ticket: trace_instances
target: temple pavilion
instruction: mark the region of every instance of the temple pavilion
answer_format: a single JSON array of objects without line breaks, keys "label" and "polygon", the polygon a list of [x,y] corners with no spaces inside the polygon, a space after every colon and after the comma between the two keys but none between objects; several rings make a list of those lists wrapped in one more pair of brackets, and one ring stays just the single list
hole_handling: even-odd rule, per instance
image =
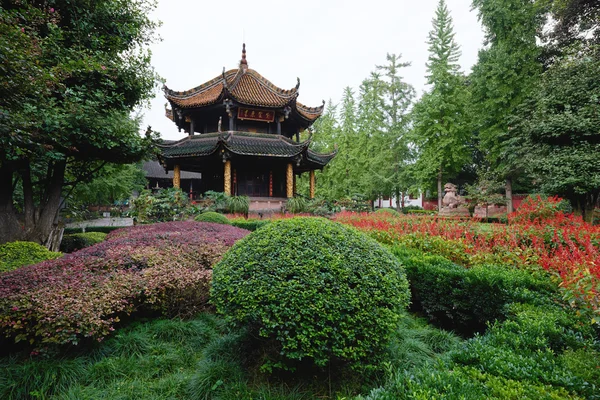
[{"label": "temple pavilion", "polygon": [[163,90],[167,99],[166,116],[174,122],[180,131],[184,130],[188,136],[173,142],[164,142],[160,147],[159,161],[167,173],[173,170],[173,187],[181,187],[181,171],[201,173],[200,187],[193,187],[199,194],[209,190],[224,192],[229,195],[245,195],[256,198],[289,198],[294,196],[296,176],[308,171],[310,178],[310,198],[315,197],[315,170],[324,168],[336,153],[320,154],[310,150],[311,136],[300,142],[300,134],[306,130],[310,133],[310,127],[323,112],[324,103],[317,107],[308,107],[297,101],[300,81],[291,89],[281,89],[252,69],[248,68],[245,43],[238,69],[225,70],[218,76],[195,88],[184,91],[175,91],[165,86]]}]

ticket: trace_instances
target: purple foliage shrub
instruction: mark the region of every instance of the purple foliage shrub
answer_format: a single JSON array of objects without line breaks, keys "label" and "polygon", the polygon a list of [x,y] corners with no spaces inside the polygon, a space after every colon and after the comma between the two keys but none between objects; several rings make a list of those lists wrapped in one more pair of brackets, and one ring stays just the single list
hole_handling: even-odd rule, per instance
[{"label": "purple foliage shrub", "polygon": [[191,316],[206,306],[213,265],[234,242],[250,233],[228,225],[190,222],[171,222],[125,228],[110,233],[105,241],[55,260],[51,260],[2,274],[0,278],[0,334],[18,342],[25,340],[36,346],[52,343],[63,344],[77,344],[82,338],[92,338],[100,341],[113,330],[120,318],[142,309],[156,310],[167,316]]}]

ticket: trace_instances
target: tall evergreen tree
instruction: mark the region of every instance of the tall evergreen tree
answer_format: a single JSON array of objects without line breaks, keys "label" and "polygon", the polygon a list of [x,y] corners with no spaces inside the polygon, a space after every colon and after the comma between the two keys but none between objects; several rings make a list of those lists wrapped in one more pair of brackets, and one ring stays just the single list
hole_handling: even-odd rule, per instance
[{"label": "tall evergreen tree", "polygon": [[415,90],[413,86],[405,82],[400,74],[402,68],[410,67],[411,62],[400,62],[401,55],[387,54],[387,64],[375,67],[381,72],[384,99],[383,108],[386,119],[385,123],[389,152],[384,153],[387,157],[382,164],[382,174],[388,178],[382,188],[385,195],[389,196],[393,195],[397,200],[397,208],[401,208],[405,194],[414,183],[408,170],[409,166],[413,160],[413,156],[407,135],[410,120],[408,111],[415,97]]},{"label": "tall evergreen tree", "polygon": [[427,66],[427,82],[431,87],[414,107],[414,124],[412,138],[419,152],[415,168],[417,176],[423,185],[433,179],[437,179],[438,209],[442,204],[442,178],[459,171],[468,160],[470,153],[467,145],[471,131],[468,109],[469,95],[464,78],[459,72],[458,60],[460,50],[454,39],[452,20],[444,0],[440,0],[433,21],[433,27],[428,37],[429,55]]},{"label": "tall evergreen tree", "polygon": [[524,170],[521,158],[507,156],[516,154],[516,149],[510,149],[509,122],[518,106],[530,96],[543,69],[540,62],[541,50],[536,43],[536,39],[544,24],[544,13],[543,2],[531,0],[474,0],[473,5],[478,11],[479,18],[484,27],[486,48],[480,51],[478,63],[474,67],[470,79],[472,83],[473,102],[476,106],[477,124],[479,135],[480,150],[485,154],[491,173],[500,179],[506,179],[506,193],[509,213],[512,209],[512,180]]}]

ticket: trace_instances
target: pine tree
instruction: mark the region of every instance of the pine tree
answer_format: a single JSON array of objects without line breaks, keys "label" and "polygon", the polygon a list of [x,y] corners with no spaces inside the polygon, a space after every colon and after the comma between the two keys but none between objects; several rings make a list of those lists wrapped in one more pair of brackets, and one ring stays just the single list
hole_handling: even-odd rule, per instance
[{"label": "pine tree", "polygon": [[432,87],[422,97],[413,110],[414,126],[412,137],[419,153],[415,169],[418,178],[423,186],[433,178],[437,177],[438,199],[438,207],[441,208],[442,193],[442,179],[446,175],[458,172],[469,159],[469,150],[467,145],[470,134],[470,119],[468,111],[469,93],[466,87],[464,78],[459,72],[458,60],[460,50],[454,39],[452,20],[444,0],[440,0],[428,39],[430,56],[427,63],[428,83]]}]

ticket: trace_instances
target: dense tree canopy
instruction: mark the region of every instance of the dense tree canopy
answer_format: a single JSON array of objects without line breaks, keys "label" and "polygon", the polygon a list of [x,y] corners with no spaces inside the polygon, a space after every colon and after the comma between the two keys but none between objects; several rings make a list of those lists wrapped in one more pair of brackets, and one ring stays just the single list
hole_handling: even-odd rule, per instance
[{"label": "dense tree canopy", "polygon": [[[2,73],[5,78],[0,88],[0,186],[14,190],[3,190],[0,196],[0,243],[22,238],[42,243],[49,240],[61,201],[64,187],[89,178],[107,162],[121,163],[134,161],[146,155],[152,141],[150,135],[143,139],[139,134],[139,121],[130,116],[135,107],[152,95],[158,78],[149,63],[150,57],[146,47],[153,39],[153,32],[156,26],[147,16],[154,3],[145,0],[133,1],[107,0],[76,2],[62,0],[38,2],[4,0],[0,3]],[[13,205],[14,191],[22,187],[24,218],[19,218]],[[67,175],[73,180],[64,182]]]},{"label": "dense tree canopy", "polygon": [[513,137],[514,147],[519,149],[518,154],[524,159],[540,190],[545,193],[559,195],[570,200],[574,207],[580,210],[586,218],[591,218],[594,205],[598,203],[600,191],[600,46],[578,46],[555,63],[544,73],[537,89],[532,97],[520,110],[514,121]]}]

